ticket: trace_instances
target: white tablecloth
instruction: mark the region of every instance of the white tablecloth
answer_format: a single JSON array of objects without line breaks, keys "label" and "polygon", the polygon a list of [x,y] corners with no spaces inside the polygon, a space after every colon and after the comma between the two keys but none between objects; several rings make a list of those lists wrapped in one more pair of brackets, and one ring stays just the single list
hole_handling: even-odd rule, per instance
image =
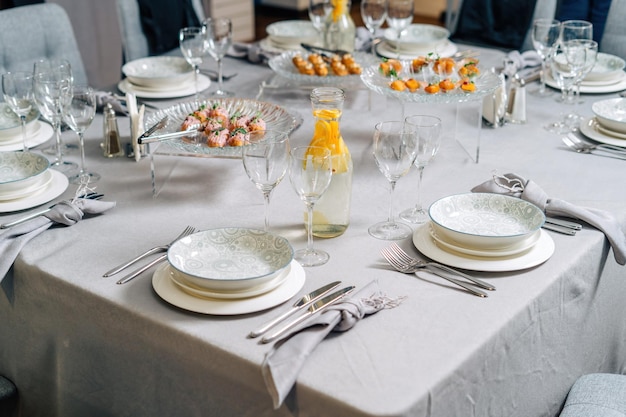
[{"label": "white tablecloth", "polygon": [[[4,280],[0,297],[0,373],[17,383],[23,413],[28,416],[454,416],[556,416],[574,379],[592,371],[626,373],[626,305],[620,297],[626,290],[625,270],[616,263],[605,238],[599,231],[587,226],[574,237],[550,233],[557,247],[553,256],[540,266],[513,272],[473,273],[498,287],[486,300],[470,295],[433,276],[405,276],[388,268],[379,251],[390,243],[369,237],[367,227],[388,216],[388,184],[373,162],[370,146],[375,121],[399,118],[399,103],[363,90],[348,93],[341,129],[353,157],[355,169],[350,227],[342,237],[314,242],[332,257],[325,266],[306,269],[306,283],[300,295],[335,279],[361,287],[375,279],[388,296],[409,296],[400,306],[366,318],[348,332],[328,338],[309,357],[287,402],[275,412],[259,370],[268,346],[246,338],[246,334],[288,307],[288,303],[264,312],[228,317],[195,314],[169,305],[153,292],[150,272],[125,285],[115,285],[115,278],[102,278],[104,272],[147,248],[171,241],[188,223],[200,229],[226,226],[263,227],[263,198],[246,176],[240,160],[155,156],[158,195],[152,196],[149,157],[137,163],[128,158],[106,159],[101,155],[102,128],[99,116],[86,134],[88,167],[103,176],[96,189],[118,203],[116,209],[73,226],[50,229],[29,243],[15,263],[13,276]],[[558,138],[541,127],[569,109],[551,99],[528,95],[527,124],[482,130],[480,160],[475,164],[455,139],[455,106],[407,105],[405,113],[441,113],[446,127],[443,144],[435,160],[425,170],[421,200],[427,205],[440,197],[465,192],[491,177],[493,171],[517,173],[538,183],[551,196],[610,211],[626,226],[625,161],[573,153]],[[302,205],[286,179],[276,188],[271,201],[271,229],[287,237],[296,249],[306,244]],[[313,122],[307,90],[267,90],[262,99],[276,102],[303,115],[304,125],[292,135],[292,145],[309,143]],[[227,59],[223,68],[240,74],[225,85],[243,97],[254,98],[259,82],[272,74],[268,68]],[[395,212],[416,203],[417,174],[415,170],[398,182]],[[460,116],[456,136],[477,134]],[[483,52],[483,64],[499,65],[501,54]],[[589,116],[591,102],[603,96],[586,96],[578,111]],[[22,213],[0,215],[0,223],[19,217]],[[409,238],[399,244],[418,255]],[[121,118],[120,127],[128,135],[128,120]],[[62,197],[70,197],[76,188],[70,187]],[[155,102],[164,107],[176,101]],[[75,140],[70,131],[63,137]]]}]

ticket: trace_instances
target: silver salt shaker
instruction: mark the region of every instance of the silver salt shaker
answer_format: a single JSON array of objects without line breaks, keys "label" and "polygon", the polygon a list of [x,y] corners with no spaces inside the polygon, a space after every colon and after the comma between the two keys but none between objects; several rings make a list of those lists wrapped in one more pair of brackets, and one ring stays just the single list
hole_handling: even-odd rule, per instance
[{"label": "silver salt shaker", "polygon": [[107,103],[103,113],[104,113],[103,135],[104,135],[104,156],[110,158],[124,156],[125,152],[121,145],[120,136],[118,125],[115,112],[110,103]]}]

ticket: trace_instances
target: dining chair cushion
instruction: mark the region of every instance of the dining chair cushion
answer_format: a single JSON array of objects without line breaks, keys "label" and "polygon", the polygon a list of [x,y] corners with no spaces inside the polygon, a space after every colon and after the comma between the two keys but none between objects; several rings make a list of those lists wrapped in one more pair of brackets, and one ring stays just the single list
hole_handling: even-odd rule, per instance
[{"label": "dining chair cushion", "polygon": [[601,52],[617,55],[623,59],[626,59],[626,26],[624,23],[626,20],[626,0],[612,0],[607,17],[601,42],[599,46]]},{"label": "dining chair cushion", "polygon": [[87,75],[70,20],[65,10],[56,3],[42,3],[0,10],[0,66],[0,73],[12,71],[29,71],[33,69],[33,62],[42,59],[67,59],[70,63],[74,79],[78,83],[88,83]]},{"label": "dining chair cushion", "polygon": [[581,376],[574,384],[569,392],[562,412],[559,417],[626,417],[626,375],[595,373]]},{"label": "dining chair cushion", "polygon": [[17,407],[18,395],[18,391],[14,383],[5,377],[0,375],[0,416],[5,416],[9,417],[14,415],[16,411]]}]

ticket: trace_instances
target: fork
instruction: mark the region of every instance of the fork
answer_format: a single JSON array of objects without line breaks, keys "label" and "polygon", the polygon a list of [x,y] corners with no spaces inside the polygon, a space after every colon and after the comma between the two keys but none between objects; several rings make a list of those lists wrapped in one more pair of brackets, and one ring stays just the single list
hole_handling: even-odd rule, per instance
[{"label": "fork", "polygon": [[607,144],[594,144],[583,140],[578,137],[573,133],[569,133],[567,136],[568,139],[577,146],[587,148],[591,150],[596,149],[600,150],[604,150],[621,154],[626,155],[626,148]]},{"label": "fork", "polygon": [[133,259],[114,268],[104,274],[103,273],[103,277],[109,277],[118,273],[132,265],[137,262],[155,253],[168,250],[170,246],[180,239],[191,234],[195,232],[195,228],[191,226],[187,226],[176,238],[169,243],[165,245],[157,246],[150,249],[138,256]]},{"label": "fork", "polygon": [[569,136],[563,136],[562,139],[563,143],[578,153],[589,154],[594,154],[599,156],[603,156],[617,159],[626,160],[626,153],[622,153],[618,151],[609,149],[590,147],[584,144],[580,143],[581,144],[573,142]]}]

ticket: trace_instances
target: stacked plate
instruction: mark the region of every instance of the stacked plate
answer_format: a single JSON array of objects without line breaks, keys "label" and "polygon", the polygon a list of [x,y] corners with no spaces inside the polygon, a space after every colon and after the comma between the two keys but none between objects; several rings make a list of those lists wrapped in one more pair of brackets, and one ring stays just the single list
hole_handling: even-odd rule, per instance
[{"label": "stacked plate", "polygon": [[[8,151],[23,150],[23,139],[20,119],[11,109],[6,103],[0,103],[0,152]],[[29,148],[36,146],[46,141],[52,136],[53,132],[52,128],[48,124],[38,121],[39,113],[35,107],[26,117],[26,143]]]},{"label": "stacked plate", "polygon": [[[580,92],[587,94],[600,94],[618,92],[626,89],[626,72],[624,72],[625,65],[625,61],[621,58],[617,56],[605,53],[598,53],[596,63],[588,75],[586,75],[580,85]],[[560,88],[550,73],[546,80],[546,84],[554,88]]]},{"label": "stacked plate", "polygon": [[267,38],[261,42],[261,46],[268,51],[282,52],[288,50],[301,50],[300,43],[306,43],[313,44],[318,42],[320,38],[319,32],[315,28],[311,22],[306,20],[288,20],[272,23],[266,27]]},{"label": "stacked plate", "polygon": [[156,271],[153,278],[153,285],[157,293],[165,300],[179,307],[200,313],[221,315],[240,314],[248,313],[270,308],[287,300],[297,293],[304,283],[304,271],[298,263],[293,261],[293,250],[287,239],[274,234],[254,229],[240,228],[221,228],[203,231],[190,235],[174,243],[168,251],[168,262]]},{"label": "stacked plate", "polygon": [[483,193],[472,193],[449,196],[439,200],[432,204],[429,210],[431,221],[416,231],[413,239],[416,246],[425,255],[442,263],[461,268],[488,271],[501,271],[523,269],[542,263],[550,257],[554,250],[554,245],[550,237],[541,228],[545,220],[544,214],[538,207],[521,199],[499,194]]},{"label": "stacked plate", "polygon": [[[125,93],[133,93],[139,97],[152,98],[167,98],[187,96],[195,93],[194,71],[184,58],[171,56],[156,56],[138,59],[124,64],[122,71],[126,78],[118,84],[118,88]],[[199,81],[198,90],[205,90],[210,84],[209,78],[201,74],[197,77]]]},{"label": "stacked plate", "polygon": [[[626,98],[615,98],[613,99],[608,99],[595,102],[592,105],[592,110],[594,114],[597,125],[596,127],[599,132],[612,137],[620,139],[626,139]],[[626,146],[626,142],[624,142],[624,146]]]},{"label": "stacked plate", "polygon": [[457,51],[457,47],[449,41],[449,32],[446,28],[434,25],[424,24],[412,24],[406,30],[402,31],[400,37],[395,29],[389,28],[385,30],[383,35],[384,41],[378,45],[377,50],[380,55],[392,58],[399,57],[403,59],[409,59],[430,54],[435,53],[442,57],[447,57],[452,55]]},{"label": "stacked plate", "polygon": [[50,169],[48,160],[43,156],[31,152],[12,151],[8,152],[0,152],[0,212],[10,212],[30,208],[51,200],[61,194],[67,187],[68,181],[65,175]]}]

